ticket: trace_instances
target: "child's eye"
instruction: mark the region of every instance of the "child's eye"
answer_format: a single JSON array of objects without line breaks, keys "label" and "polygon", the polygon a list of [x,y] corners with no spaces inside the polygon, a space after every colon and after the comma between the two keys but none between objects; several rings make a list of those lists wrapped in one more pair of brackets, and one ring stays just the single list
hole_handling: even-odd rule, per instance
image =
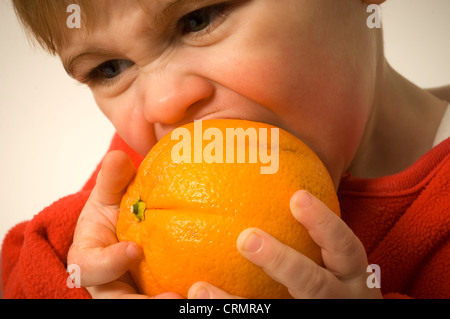
[{"label": "child's eye", "polygon": [[89,74],[85,77],[84,82],[88,83],[99,83],[106,84],[121,75],[125,70],[134,65],[134,62],[127,60],[119,59],[111,60],[103,63],[98,66],[89,72]]},{"label": "child's eye", "polygon": [[224,12],[229,6],[225,3],[218,4],[196,10],[184,16],[180,19],[178,23],[181,29],[183,34],[194,33],[201,33],[201,31],[210,31],[214,26],[221,21],[217,21],[224,16]]}]

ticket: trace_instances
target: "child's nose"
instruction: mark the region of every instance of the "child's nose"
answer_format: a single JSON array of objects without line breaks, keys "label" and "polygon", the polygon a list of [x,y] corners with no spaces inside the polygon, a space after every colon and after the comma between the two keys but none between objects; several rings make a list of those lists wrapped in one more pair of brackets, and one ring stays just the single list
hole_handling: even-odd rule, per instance
[{"label": "child's nose", "polygon": [[171,124],[177,123],[183,119],[187,110],[195,104],[211,97],[214,92],[214,87],[207,79],[198,75],[188,74],[184,74],[173,69],[171,70],[165,70],[149,76],[151,78],[145,86],[145,92],[144,113],[147,120],[152,123]]}]

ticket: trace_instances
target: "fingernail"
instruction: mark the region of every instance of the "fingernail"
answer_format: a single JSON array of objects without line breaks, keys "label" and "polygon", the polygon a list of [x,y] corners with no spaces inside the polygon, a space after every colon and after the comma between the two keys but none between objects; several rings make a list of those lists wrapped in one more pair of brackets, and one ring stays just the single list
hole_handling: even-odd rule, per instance
[{"label": "fingernail", "polygon": [[246,237],[242,246],[242,249],[250,253],[256,253],[261,249],[262,245],[262,238],[258,235],[256,233],[252,232]]},{"label": "fingernail", "polygon": [[128,245],[126,249],[126,255],[131,259],[135,259],[139,258],[141,254],[140,249],[135,245],[137,244],[132,243]]},{"label": "fingernail", "polygon": [[295,201],[295,205],[300,208],[306,208],[312,205],[313,200],[312,196],[309,192],[305,191],[299,191],[296,195]]},{"label": "fingernail", "polygon": [[211,299],[211,295],[208,289],[202,287],[200,288],[199,288],[195,294],[195,299]]}]

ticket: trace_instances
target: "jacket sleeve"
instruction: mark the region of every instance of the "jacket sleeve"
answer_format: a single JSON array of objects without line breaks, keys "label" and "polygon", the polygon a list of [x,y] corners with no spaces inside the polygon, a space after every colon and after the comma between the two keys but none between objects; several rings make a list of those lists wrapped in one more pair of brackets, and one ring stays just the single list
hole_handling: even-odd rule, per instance
[{"label": "jacket sleeve", "polygon": [[[19,224],[10,230],[4,239],[1,252],[1,288],[4,298],[28,298],[32,299],[51,298],[61,299],[70,298],[90,298],[89,293],[83,288],[70,288],[68,282],[69,274],[67,270],[67,255],[73,240],[73,235],[78,218],[94,186],[101,165],[99,164],[80,192],[63,198],[44,209],[31,220]],[[126,152],[130,157],[136,168],[140,165],[143,157],[132,150],[116,133],[112,140],[108,151],[119,150]]]},{"label": "jacket sleeve", "polygon": [[74,298],[91,298],[85,288],[70,288],[67,282],[69,275],[66,270],[67,266],[66,261],[78,217],[89,195],[89,192],[81,192],[62,199],[49,206],[29,221],[19,224],[9,231],[3,242],[1,260],[2,290],[4,298],[36,299],[49,298],[59,299]]}]

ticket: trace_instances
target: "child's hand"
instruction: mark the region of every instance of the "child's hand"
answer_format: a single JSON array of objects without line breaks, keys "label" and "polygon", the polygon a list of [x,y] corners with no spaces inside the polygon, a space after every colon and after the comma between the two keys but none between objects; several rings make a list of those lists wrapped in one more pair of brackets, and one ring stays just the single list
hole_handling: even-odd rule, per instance
[{"label": "child's hand", "polygon": [[[75,232],[73,242],[68,255],[68,264],[77,264],[81,270],[81,285],[87,289],[93,298],[149,298],[138,294],[133,282],[127,272],[129,268],[141,258],[143,251],[133,242],[118,242],[116,235],[116,229],[121,199],[129,183],[135,175],[135,169],[129,157],[123,152],[116,151],[108,154],[103,161],[101,170],[97,178],[97,182],[79,218]],[[175,294],[165,294],[157,297],[180,298]]]},{"label": "child's hand", "polygon": [[[319,267],[313,262],[293,249],[282,244],[266,233],[257,229],[250,229],[243,231],[237,242],[238,250],[248,259],[261,267],[273,278],[288,287],[292,295],[297,298],[338,298],[345,297],[368,298],[382,298],[379,289],[371,289],[366,286],[368,261],[363,247],[358,239],[342,220],[329,210],[324,204],[304,191],[300,191],[293,196],[291,202],[291,209],[295,218],[307,228],[315,242],[322,248],[322,255],[326,268]],[[95,186],[80,216],[74,235],[74,241],[68,254],[68,264],[78,264],[81,270],[81,283],[94,298],[149,298],[138,294],[131,279],[127,273],[128,269],[141,258],[142,253],[138,246],[131,242],[118,242],[115,233],[121,198],[128,184],[135,174],[134,167],[127,155],[121,152],[112,152],[105,157]],[[227,298],[234,297],[207,283],[196,283],[190,290],[189,298]],[[155,297],[166,298],[182,298],[174,293],[168,293]],[[209,295],[204,294],[205,288]]]},{"label": "child's hand", "polygon": [[[363,245],[345,223],[320,201],[305,191],[298,191],[291,199],[291,210],[296,220],[305,226],[313,239],[321,249],[325,268],[320,267],[308,258],[280,242],[268,234],[258,229],[248,229],[242,232],[237,241],[237,246],[241,254],[249,260],[262,268],[275,280],[286,286],[294,298],[382,298],[380,289],[369,288],[366,283],[369,273],[367,273],[368,261]],[[189,292],[188,298],[231,298],[235,297],[207,283],[200,282],[193,285]]]}]

